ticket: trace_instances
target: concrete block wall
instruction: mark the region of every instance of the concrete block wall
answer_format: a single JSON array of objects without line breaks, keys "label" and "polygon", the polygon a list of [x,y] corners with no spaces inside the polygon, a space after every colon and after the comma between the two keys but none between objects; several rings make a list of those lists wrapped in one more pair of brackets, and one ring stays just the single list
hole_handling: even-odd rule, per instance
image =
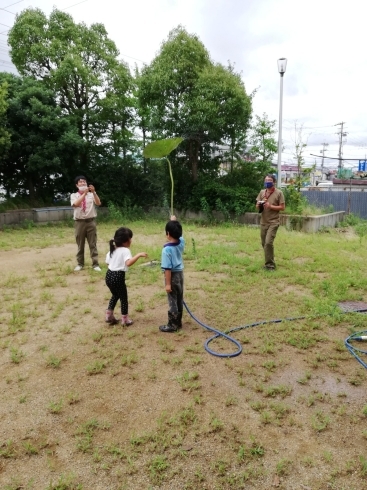
[{"label": "concrete block wall", "polygon": [[[16,225],[28,220],[40,224],[44,224],[52,222],[57,222],[73,218],[73,208],[70,206],[59,207],[37,208],[32,209],[8,211],[0,214],[0,229],[5,225]],[[100,214],[104,214],[108,213],[108,208],[104,207],[100,207],[97,212]]]},{"label": "concrete block wall", "polygon": [[[324,227],[335,227],[337,223],[344,219],[345,211],[341,211],[333,213],[315,216],[298,216],[294,215],[280,214],[280,224],[287,227],[288,229],[292,229],[308,233],[313,233]],[[238,216],[238,222],[243,224],[260,226],[260,221],[261,213],[249,213],[251,212]],[[178,216],[183,216],[187,219],[205,219],[205,214],[201,212],[197,213],[191,212],[178,212]],[[213,213],[214,218],[219,221],[224,220],[224,216],[220,213]]]},{"label": "concrete block wall", "polygon": [[[31,210],[21,210],[9,211],[5,213],[0,213],[0,228],[6,225],[10,225],[19,224],[26,220],[29,220],[39,224],[43,224],[71,219],[73,215],[73,208],[67,206],[63,207],[35,208]],[[344,219],[345,211],[341,211],[317,216],[296,216],[284,214],[279,215],[281,224],[289,229],[293,229],[309,233],[317,232],[321,227],[335,227],[337,223]],[[237,218],[239,223],[250,225],[260,225],[260,213],[245,213]],[[202,211],[197,213],[190,211],[183,212],[177,211],[176,215],[188,219],[194,219],[205,220],[206,216]],[[218,212],[213,212],[213,218],[219,221],[224,221],[224,217],[222,213]],[[108,208],[98,208],[99,215],[108,213]]]}]

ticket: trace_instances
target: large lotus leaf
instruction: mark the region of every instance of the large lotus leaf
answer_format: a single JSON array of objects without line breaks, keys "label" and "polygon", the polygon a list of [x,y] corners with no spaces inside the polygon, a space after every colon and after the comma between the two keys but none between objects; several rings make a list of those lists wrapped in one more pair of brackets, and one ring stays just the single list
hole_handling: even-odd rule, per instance
[{"label": "large lotus leaf", "polygon": [[143,156],[146,158],[161,158],[165,157],[171,153],[184,139],[180,137],[175,138],[171,138],[154,141],[146,146],[143,151]]}]

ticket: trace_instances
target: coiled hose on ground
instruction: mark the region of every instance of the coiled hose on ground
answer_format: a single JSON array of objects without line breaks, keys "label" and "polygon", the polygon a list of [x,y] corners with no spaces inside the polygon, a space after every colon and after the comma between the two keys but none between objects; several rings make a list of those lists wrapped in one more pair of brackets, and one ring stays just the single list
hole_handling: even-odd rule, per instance
[{"label": "coiled hose on ground", "polygon": [[[226,358],[236,357],[242,353],[242,346],[239,341],[228,335],[234,332],[248,328],[274,323],[279,323],[287,321],[291,321],[300,320],[308,318],[319,318],[322,316],[329,316],[327,315],[319,315],[312,317],[301,316],[282,319],[276,319],[257,322],[234,328],[226,332],[222,332],[205,324],[196,318],[194,314],[190,310],[184,301],[184,305],[188,313],[196,322],[207,330],[214,333],[215,335],[206,340],[204,346],[205,350],[210,354],[217,357]],[[356,347],[351,342],[356,341],[360,342],[363,341],[367,341],[367,331],[362,331],[351,334],[344,342],[346,347],[349,351],[357,360],[361,365],[367,369],[367,364],[361,359],[360,354],[367,354],[367,351]],[[231,353],[220,353],[213,350],[209,347],[210,342],[220,337],[222,337],[232,343],[237,347],[237,350]],[[341,312],[342,313],[366,313],[367,309],[359,309],[357,310]]]}]

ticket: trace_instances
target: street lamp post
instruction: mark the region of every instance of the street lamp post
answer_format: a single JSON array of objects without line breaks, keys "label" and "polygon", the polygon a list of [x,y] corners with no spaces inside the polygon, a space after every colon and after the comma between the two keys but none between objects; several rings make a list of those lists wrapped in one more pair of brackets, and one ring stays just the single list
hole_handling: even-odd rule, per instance
[{"label": "street lamp post", "polygon": [[280,189],[281,181],[281,165],[282,143],[282,117],[283,95],[283,78],[285,71],[286,73],[287,59],[285,58],[279,58],[278,61],[278,69],[280,76],[280,96],[279,117],[279,121],[278,144],[278,186]]}]

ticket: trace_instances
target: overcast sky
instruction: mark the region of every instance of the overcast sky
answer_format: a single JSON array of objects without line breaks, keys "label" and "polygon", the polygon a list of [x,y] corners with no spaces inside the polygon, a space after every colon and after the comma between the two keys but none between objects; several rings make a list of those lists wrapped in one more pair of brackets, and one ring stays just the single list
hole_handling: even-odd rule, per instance
[{"label": "overcast sky", "polygon": [[[241,74],[248,94],[257,89],[253,105],[255,115],[265,113],[278,124],[280,79],[277,67],[277,58],[288,58],[287,70],[284,79],[283,124],[283,139],[285,147],[282,159],[283,163],[294,163],[294,123],[303,124],[304,141],[309,144],[304,153],[308,164],[316,161],[309,153],[319,154],[324,142],[329,144],[325,156],[338,157],[338,123],[345,122],[344,131],[348,133],[343,146],[343,158],[365,159],[367,152],[367,92],[366,8],[364,0],[350,0],[344,3],[333,0],[310,0],[303,2],[292,0],[119,0],[24,0],[9,7],[15,0],[0,0],[0,11],[0,70],[15,71],[8,62],[6,30],[13,24],[16,13],[30,6],[39,8],[48,14],[54,6],[71,14],[75,21],[89,24],[102,22],[120,51],[122,58],[132,66],[151,62],[171,29],[181,24],[191,33],[197,34],[209,52],[213,61],[225,64],[230,60]],[[326,160],[328,166],[337,167],[338,161]]]}]

